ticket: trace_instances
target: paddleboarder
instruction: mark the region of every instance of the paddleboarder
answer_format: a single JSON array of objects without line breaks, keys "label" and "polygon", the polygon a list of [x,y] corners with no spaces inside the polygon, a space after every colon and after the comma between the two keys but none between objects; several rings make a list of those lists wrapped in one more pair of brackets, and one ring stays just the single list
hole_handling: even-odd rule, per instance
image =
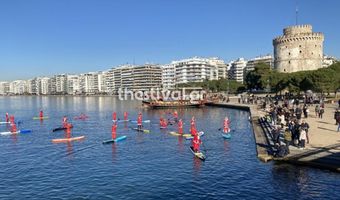
[{"label": "paddleboarder", "polygon": [[166,128],[167,126],[167,121],[163,118],[162,117],[160,122],[161,124],[160,123],[161,128]]},{"label": "paddleboarder", "polygon": [[183,135],[183,122],[181,118],[178,123],[178,132],[179,134]]},{"label": "paddleboarder", "polygon": [[137,128],[140,130],[142,130],[142,114],[143,113],[139,112],[137,120]]},{"label": "paddleboarder", "polygon": [[40,119],[43,119],[43,112],[44,111],[40,110],[39,115]]},{"label": "paddleboarder", "polygon": [[229,128],[230,122],[228,118],[229,117],[225,117],[224,122],[223,128],[223,132],[226,133],[230,132],[230,126]]},{"label": "paddleboarder", "polygon": [[116,121],[117,120],[117,116],[116,112],[113,112],[112,117],[113,121]]},{"label": "paddleboarder", "polygon": [[128,112],[124,112],[124,121],[128,121]]},{"label": "paddleboarder", "polygon": [[6,113],[6,122],[9,122],[9,115],[10,114]]},{"label": "paddleboarder", "polygon": [[71,138],[71,131],[72,125],[69,123],[67,123],[66,126],[66,138]]},{"label": "paddleboarder", "polygon": [[197,132],[195,124],[195,117],[193,116],[191,120],[191,124],[190,131],[192,136],[195,136],[193,135],[197,134]]},{"label": "paddleboarder", "polygon": [[117,127],[117,123],[114,123],[112,126],[111,133],[112,131],[112,139],[116,139],[116,133]]},{"label": "paddleboarder", "polygon": [[63,127],[63,128],[67,128],[66,127],[68,123],[68,120],[66,116],[64,116],[62,121]]},{"label": "paddleboarder", "polygon": [[200,148],[200,144],[203,142],[200,140],[200,136],[197,134],[195,134],[193,139],[192,142],[193,151],[196,153],[197,152],[199,152]]},{"label": "paddleboarder", "polygon": [[14,115],[11,115],[9,118],[9,120],[11,124],[15,124],[14,120],[15,121]]},{"label": "paddleboarder", "polygon": [[14,123],[12,124],[11,125],[11,132],[13,133],[17,132],[17,128],[15,123]]},{"label": "paddleboarder", "polygon": [[175,122],[179,121],[178,120],[178,115],[177,111],[174,111],[173,116]]}]

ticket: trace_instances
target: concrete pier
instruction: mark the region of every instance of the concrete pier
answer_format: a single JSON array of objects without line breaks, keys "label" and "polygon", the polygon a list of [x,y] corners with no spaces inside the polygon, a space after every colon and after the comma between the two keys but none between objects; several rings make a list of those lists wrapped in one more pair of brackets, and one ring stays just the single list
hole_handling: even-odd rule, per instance
[{"label": "concrete pier", "polygon": [[213,106],[244,110],[248,110],[251,114],[251,120],[253,127],[254,136],[256,144],[257,156],[261,161],[266,162],[272,160],[276,162],[284,162],[301,165],[316,167],[330,170],[340,172],[340,132],[336,132],[336,126],[333,117],[336,104],[326,104],[325,113],[322,119],[315,116],[313,107],[310,108],[310,116],[306,120],[310,127],[309,133],[310,143],[306,145],[306,149],[300,149],[290,145],[290,154],[282,158],[273,157],[273,142],[270,131],[270,125],[267,126],[261,123],[261,119],[267,112],[257,108],[257,105],[249,104],[225,103],[208,103],[207,106]]}]

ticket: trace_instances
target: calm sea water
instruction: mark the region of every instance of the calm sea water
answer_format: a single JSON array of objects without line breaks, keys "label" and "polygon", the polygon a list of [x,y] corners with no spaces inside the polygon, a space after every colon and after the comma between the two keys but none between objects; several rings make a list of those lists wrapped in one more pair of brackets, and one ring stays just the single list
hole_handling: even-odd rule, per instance
[{"label": "calm sea water", "polygon": [[[0,136],[0,199],[246,199],[340,199],[340,175],[329,171],[290,165],[278,165],[271,163],[262,163],[257,159],[251,125],[248,120],[249,113],[242,111],[220,108],[189,109],[179,110],[179,116],[185,120],[185,130],[189,130],[191,116],[196,116],[198,129],[206,132],[202,138],[207,159],[203,162],[193,157],[189,149],[190,142],[184,139],[172,136],[167,133],[178,128],[170,126],[168,130],[159,130],[158,123],[160,116],[167,117],[172,110],[149,110],[140,108],[141,103],[136,101],[120,101],[113,97],[0,97],[0,120],[4,121],[5,112],[16,115],[16,120],[22,121],[20,129],[32,129],[33,133],[14,136]],[[150,134],[138,133],[131,130],[136,124],[119,122],[117,136],[126,135],[127,139],[116,144],[102,145],[102,141],[111,137],[111,115],[114,110],[121,119],[124,111],[128,111],[130,119],[135,119],[139,110],[143,112],[144,119],[150,119],[153,123],[144,127],[151,130]],[[60,126],[63,115],[72,118],[82,113],[87,114],[90,118],[85,121],[71,120],[74,126],[72,132],[73,136],[86,135],[85,140],[70,143],[52,144],[51,139],[65,137],[63,132],[52,133],[52,129]],[[231,140],[224,140],[217,129],[221,127],[223,118],[226,114],[230,117],[233,134]],[[42,122],[31,118],[38,115],[39,109],[43,109],[45,114],[49,119]],[[0,125],[0,132],[7,130],[5,125]]]}]

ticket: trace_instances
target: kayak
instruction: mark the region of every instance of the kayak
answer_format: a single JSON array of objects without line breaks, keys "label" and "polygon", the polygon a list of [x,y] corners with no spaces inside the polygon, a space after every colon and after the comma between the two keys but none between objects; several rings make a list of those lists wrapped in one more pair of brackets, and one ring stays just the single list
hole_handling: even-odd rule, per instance
[{"label": "kayak", "polygon": [[205,161],[206,157],[205,156],[202,152],[194,152],[193,147],[190,146],[190,149],[193,154],[200,159],[200,160]]},{"label": "kayak", "polygon": [[[200,137],[204,135],[204,133],[205,132],[201,131],[199,132],[198,133],[198,134]],[[194,137],[190,135],[191,136],[187,136],[186,139],[189,140],[193,139]]]},{"label": "kayak", "polygon": [[169,132],[169,134],[176,136],[189,137],[191,137],[191,134],[181,134],[177,132]]},{"label": "kayak", "polygon": [[10,122],[0,122],[0,124],[10,124]]},{"label": "kayak", "polygon": [[[142,121],[142,123],[150,123],[152,121],[150,120],[146,120]],[[138,122],[136,120],[132,120],[129,122],[136,123]]]},{"label": "kayak", "polygon": [[[63,127],[59,127],[54,129],[53,128],[52,132],[60,131],[68,129]],[[70,127],[73,128],[73,126]]]},{"label": "kayak", "polygon": [[112,139],[101,142],[104,144],[107,144],[121,141],[126,139],[128,137],[126,136],[121,136],[115,139]]},{"label": "kayak", "polygon": [[22,130],[18,130],[17,132],[1,132],[0,135],[12,135],[20,133],[23,134],[27,133],[31,133],[33,131],[26,129]]},{"label": "kayak", "polygon": [[160,129],[167,129],[167,127],[160,127]]},{"label": "kayak", "polygon": [[222,133],[222,137],[225,139],[230,139],[231,138],[231,134],[229,133]]},{"label": "kayak", "polygon": [[53,144],[54,143],[69,142],[74,141],[81,140],[85,138],[85,136],[80,136],[78,137],[66,138],[52,139]]},{"label": "kayak", "polygon": [[33,117],[33,120],[40,120],[49,119],[49,117],[47,116],[45,117]]},{"label": "kayak", "polygon": [[140,132],[148,133],[151,131],[146,129],[145,129],[131,128],[134,130]]}]

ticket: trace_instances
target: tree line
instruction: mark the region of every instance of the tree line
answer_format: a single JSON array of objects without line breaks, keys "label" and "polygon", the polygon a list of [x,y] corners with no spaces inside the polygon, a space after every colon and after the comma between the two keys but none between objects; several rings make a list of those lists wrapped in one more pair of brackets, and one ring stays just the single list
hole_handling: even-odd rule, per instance
[{"label": "tree line", "polygon": [[302,91],[312,90],[313,92],[326,93],[335,92],[340,89],[340,62],[336,62],[336,63],[326,68],[322,68],[317,70],[295,72],[293,73],[281,73],[274,70],[267,64],[263,63],[259,63],[256,65],[254,70],[247,73],[244,80],[244,84],[237,82],[234,80],[223,79],[217,80],[205,80],[202,82],[193,82],[176,85],[179,87],[201,87],[204,89],[214,92],[229,91],[229,93],[238,93],[246,91],[268,91],[278,93],[284,90],[294,93],[298,93]]}]

